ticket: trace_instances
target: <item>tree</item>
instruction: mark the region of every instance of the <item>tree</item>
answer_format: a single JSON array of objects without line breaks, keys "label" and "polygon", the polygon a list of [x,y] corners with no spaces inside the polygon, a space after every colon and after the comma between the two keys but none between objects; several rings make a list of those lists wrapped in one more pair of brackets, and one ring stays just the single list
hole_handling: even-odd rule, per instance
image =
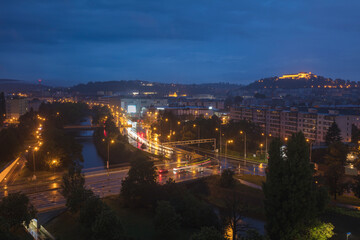
[{"label": "tree", "polygon": [[313,177],[313,170],[309,161],[309,147],[305,139],[303,134],[300,132],[292,135],[285,149],[281,141],[278,138],[271,143],[269,151],[269,160],[266,183],[262,184],[265,196],[265,212],[267,220],[266,225],[266,229],[270,239],[282,240],[283,239],[295,239],[306,235],[306,229],[313,226],[315,220],[323,207],[325,197],[321,196],[322,191],[315,185]]},{"label": "tree", "polygon": [[153,163],[143,156],[139,156],[131,162],[131,166],[127,176],[124,181],[122,181],[121,195],[125,203],[126,204],[132,206],[142,205],[143,206],[151,204],[154,197],[152,192],[156,187],[156,175],[157,177],[156,168]]},{"label": "tree", "polygon": [[359,129],[353,124],[352,123],[351,138],[351,142],[357,144],[358,144],[358,143],[360,140],[360,129]]},{"label": "tree", "polygon": [[352,185],[352,190],[355,196],[359,198],[360,198],[360,176],[356,176],[354,179],[354,183]]},{"label": "tree", "polygon": [[250,230],[246,231],[246,236],[240,239],[245,240],[265,240],[266,238],[260,234],[257,230],[253,229],[248,229]]},{"label": "tree", "polygon": [[80,208],[85,200],[89,198],[89,197],[93,195],[93,191],[85,189],[85,180],[84,176],[81,172],[81,167],[77,165],[74,166],[70,168],[69,167],[69,172],[64,174],[63,177],[63,181],[61,187],[62,188],[61,193],[65,198],[66,200],[66,205],[69,209],[72,212],[76,212],[81,209]]},{"label": "tree", "polygon": [[280,139],[276,138],[271,143],[269,147],[269,157],[268,166],[266,172],[266,181],[263,185],[263,190],[265,197],[264,206],[265,204],[265,214],[267,219],[265,228],[267,229],[268,234],[271,239],[276,239],[280,234],[282,227],[281,225],[284,220],[282,214],[282,205],[281,201],[285,198],[285,193],[283,184],[282,180],[285,173],[284,170],[284,161],[282,155],[282,148],[283,144]]},{"label": "tree", "polygon": [[80,210],[80,214],[79,219],[81,224],[86,228],[91,228],[92,224],[94,223],[94,219],[96,219],[103,209],[104,204],[99,197],[98,197],[94,195],[86,199],[83,205]]},{"label": "tree", "polygon": [[92,232],[92,239],[97,240],[119,240],[123,239],[123,228],[120,221],[115,212],[110,209],[107,205],[103,205],[103,208],[99,215],[97,215],[93,223],[91,228]]},{"label": "tree", "polygon": [[[235,192],[234,191],[232,195],[225,198],[225,207],[221,213],[222,221],[223,219],[223,224],[225,228],[227,227],[231,228],[232,235],[232,239],[236,240],[237,238],[238,240],[238,235],[239,225],[242,218],[243,218],[244,206],[239,195]],[[245,229],[239,229],[241,230],[239,231],[243,230]],[[244,228],[244,226],[241,227]]]},{"label": "tree", "polygon": [[347,155],[347,147],[343,143],[339,142],[333,142],[328,148],[328,153],[325,157],[326,170],[325,170],[324,174],[330,193],[336,201],[337,195],[341,195],[344,191],[345,187],[344,179],[345,175],[345,167]]},{"label": "tree", "polygon": [[221,186],[226,188],[233,187],[235,183],[235,180],[233,176],[234,176],[234,172],[233,171],[229,169],[226,169],[221,172],[220,183]]},{"label": "tree", "polygon": [[213,227],[202,227],[200,231],[195,233],[191,235],[190,240],[224,240],[224,238],[220,232],[217,229]]},{"label": "tree", "polygon": [[342,142],[341,131],[338,126],[336,122],[334,121],[328,130],[327,133],[325,137],[325,141],[328,146],[333,143],[336,142]]},{"label": "tree", "polygon": [[179,228],[180,224],[180,217],[176,212],[173,206],[167,201],[158,201],[158,205],[157,205],[155,218],[154,222],[156,231],[162,236],[170,236],[176,232]]},{"label": "tree", "polygon": [[6,105],[4,92],[1,92],[0,95],[0,126],[1,126],[5,118],[6,110]]},{"label": "tree", "polygon": [[243,97],[241,96],[237,96],[233,98],[235,99],[232,101],[236,104],[240,104],[243,100]]},{"label": "tree", "polygon": [[334,234],[334,232],[333,231],[335,227],[330,223],[322,223],[324,222],[317,221],[314,225],[314,227],[310,228],[306,237],[307,240],[326,240],[331,238]]},{"label": "tree", "polygon": [[35,218],[36,214],[36,210],[30,202],[28,197],[25,194],[17,192],[19,193],[14,193],[10,194],[6,197],[4,197],[0,203],[0,216],[6,223],[9,229],[15,227],[20,226],[24,222],[28,225],[31,219]]}]

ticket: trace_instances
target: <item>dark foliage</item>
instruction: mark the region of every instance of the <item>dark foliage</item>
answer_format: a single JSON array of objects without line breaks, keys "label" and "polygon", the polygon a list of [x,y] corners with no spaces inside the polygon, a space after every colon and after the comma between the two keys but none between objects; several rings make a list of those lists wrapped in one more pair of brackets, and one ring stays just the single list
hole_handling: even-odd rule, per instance
[{"label": "dark foliage", "polygon": [[345,178],[345,167],[348,150],[344,144],[340,142],[333,142],[328,148],[328,153],[325,157],[326,161],[325,160],[326,168],[324,174],[326,181],[328,187],[331,195],[336,199],[337,195],[342,195],[346,187]]},{"label": "dark foliage", "polygon": [[333,143],[338,142],[342,142],[341,131],[336,123],[337,122],[333,122],[329,129],[328,129],[327,133],[325,137],[325,141],[328,146],[332,144]]},{"label": "dark foliage", "polygon": [[212,227],[202,227],[200,231],[197,232],[192,235],[191,234],[190,240],[224,240],[224,238],[222,234],[216,228]]},{"label": "dark foliage", "polygon": [[158,201],[157,204],[155,217],[154,222],[155,228],[159,236],[164,237],[168,237],[173,236],[179,228],[180,226],[180,217],[176,212],[173,206],[167,201]]},{"label": "dark foliage", "polygon": [[85,188],[85,180],[84,176],[81,172],[81,168],[79,166],[75,166],[70,168],[69,167],[69,172],[64,174],[63,179],[63,181],[61,187],[61,193],[64,197],[66,200],[66,205],[69,209],[71,212],[75,212],[79,211],[81,207],[86,200],[93,195],[92,191]]},{"label": "dark foliage", "polygon": [[0,203],[0,219],[2,219],[2,224],[5,224],[6,228],[9,229],[20,226],[24,221],[28,225],[31,219],[35,218],[36,214],[36,210],[30,202],[29,198],[25,194],[19,193],[12,193],[2,199]]},{"label": "dark foliage", "polygon": [[226,169],[221,172],[220,183],[221,186],[226,188],[230,188],[234,186],[235,184],[234,173],[233,171],[229,169]]},{"label": "dark foliage", "polygon": [[309,162],[309,148],[302,133],[295,133],[289,140],[285,150],[283,150],[283,143],[277,138],[271,143],[269,151],[269,161],[266,182],[263,186],[265,197],[266,229],[270,239],[278,240],[285,239],[295,239],[305,235],[307,229],[311,228],[318,215],[326,203],[326,196],[325,192],[317,187],[314,182],[313,176],[313,169]]},{"label": "dark foliage", "polygon": [[156,182],[156,175],[157,177],[156,169],[153,163],[146,158],[142,157],[139,157],[131,161],[131,166],[127,177],[122,182],[121,192],[121,196],[123,199],[126,206],[135,207],[153,205],[156,201],[154,198],[153,194],[157,187]]}]

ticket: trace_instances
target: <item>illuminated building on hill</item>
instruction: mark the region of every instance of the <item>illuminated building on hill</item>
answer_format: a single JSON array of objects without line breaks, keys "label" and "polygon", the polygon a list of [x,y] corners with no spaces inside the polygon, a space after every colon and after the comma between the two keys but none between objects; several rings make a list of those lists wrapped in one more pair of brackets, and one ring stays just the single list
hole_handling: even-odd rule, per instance
[{"label": "illuminated building on hill", "polygon": [[290,74],[284,75],[278,78],[281,79],[290,79],[288,78],[293,79],[309,79],[313,77],[317,77],[317,75],[313,74],[310,72],[309,73],[305,72],[300,72],[297,74]]}]

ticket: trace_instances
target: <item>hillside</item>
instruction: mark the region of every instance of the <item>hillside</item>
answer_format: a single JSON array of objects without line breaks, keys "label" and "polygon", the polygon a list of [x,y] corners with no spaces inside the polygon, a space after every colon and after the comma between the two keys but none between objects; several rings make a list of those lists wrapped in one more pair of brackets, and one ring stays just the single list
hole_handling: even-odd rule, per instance
[{"label": "hillside", "polygon": [[[304,74],[300,73],[296,75],[285,75],[281,77],[273,77],[261,79],[250,84],[245,88],[250,89],[271,89],[275,88],[288,89],[311,88],[320,88],[318,89],[324,88],[345,89],[360,88],[360,82],[351,81],[347,80],[326,78],[321,76],[317,76],[312,74]],[[294,77],[286,77],[288,76],[296,76]]]},{"label": "hillside", "polygon": [[70,89],[71,91],[76,92],[83,94],[95,94],[99,91],[112,91],[113,93],[117,92],[121,94],[126,93],[132,91],[139,91],[140,93],[149,92],[156,92],[158,96],[164,96],[175,92],[179,95],[187,94],[185,95],[203,94],[222,95],[226,95],[230,90],[235,88],[239,88],[241,85],[225,83],[218,83],[196,84],[173,84],[165,83],[151,82],[136,80],[123,80],[119,81],[97,82],[90,82],[86,84],[82,84],[76,85]]}]

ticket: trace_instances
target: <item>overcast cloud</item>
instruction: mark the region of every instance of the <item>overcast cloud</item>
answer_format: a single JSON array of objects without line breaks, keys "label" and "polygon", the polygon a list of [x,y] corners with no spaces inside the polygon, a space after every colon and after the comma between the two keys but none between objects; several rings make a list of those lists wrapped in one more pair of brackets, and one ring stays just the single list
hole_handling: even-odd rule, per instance
[{"label": "overcast cloud", "polygon": [[41,78],[45,83],[66,86],[81,82],[129,79],[139,79],[151,81],[186,83],[217,82],[247,83],[260,78],[302,71],[310,71],[327,77],[348,79],[359,81],[360,71],[360,2],[353,0],[344,1],[332,0],[214,0],[129,0],[125,1],[117,0],[96,1],[76,0],[53,1],[45,0],[12,0],[0,2],[0,78],[11,78],[32,81]]}]

